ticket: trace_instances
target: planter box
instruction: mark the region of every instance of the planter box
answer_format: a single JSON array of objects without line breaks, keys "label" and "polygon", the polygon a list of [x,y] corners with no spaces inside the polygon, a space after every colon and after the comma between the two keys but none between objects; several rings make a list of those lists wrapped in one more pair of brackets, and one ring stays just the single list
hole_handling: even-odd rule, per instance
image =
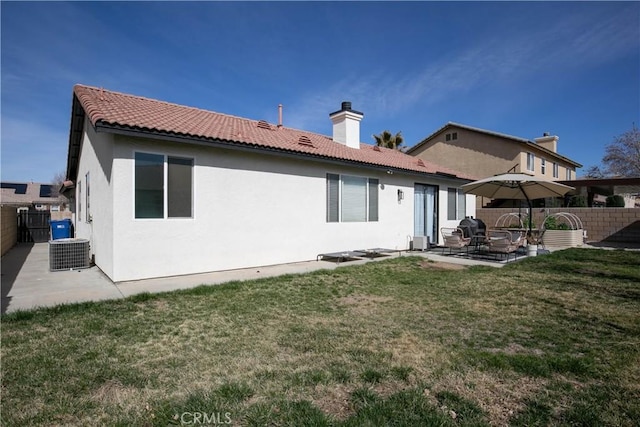
[{"label": "planter box", "polygon": [[543,241],[545,246],[561,248],[582,246],[583,242],[583,232],[582,228],[577,230],[546,230],[543,237]]}]

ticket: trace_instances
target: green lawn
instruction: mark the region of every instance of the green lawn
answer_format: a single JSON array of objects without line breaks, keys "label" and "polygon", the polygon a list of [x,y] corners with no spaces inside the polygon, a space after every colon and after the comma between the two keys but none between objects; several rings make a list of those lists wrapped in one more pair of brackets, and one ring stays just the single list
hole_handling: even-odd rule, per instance
[{"label": "green lawn", "polygon": [[2,316],[2,372],[1,407],[2,425],[143,425],[158,426],[192,424],[353,426],[406,425],[635,425],[640,418],[640,252],[573,249],[509,264],[501,269],[482,267],[465,268],[429,262],[420,257],[406,257],[296,276],[289,276],[154,295],[145,294],[125,300],[74,305]]}]

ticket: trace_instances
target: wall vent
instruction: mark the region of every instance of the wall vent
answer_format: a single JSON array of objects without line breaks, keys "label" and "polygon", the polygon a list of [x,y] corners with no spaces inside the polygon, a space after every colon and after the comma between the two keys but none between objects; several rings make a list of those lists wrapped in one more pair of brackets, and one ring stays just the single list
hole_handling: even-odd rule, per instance
[{"label": "wall vent", "polygon": [[49,251],[50,271],[61,271],[73,269],[81,269],[90,267],[89,252],[89,241],[85,239],[73,239],[61,239],[49,241]]},{"label": "wall vent", "polygon": [[301,135],[298,140],[298,144],[311,147],[315,147],[314,146],[311,140],[305,135]]},{"label": "wall vent", "polygon": [[263,120],[259,120],[261,121],[258,121],[257,127],[263,129],[270,130],[272,129],[270,124],[267,122]]}]

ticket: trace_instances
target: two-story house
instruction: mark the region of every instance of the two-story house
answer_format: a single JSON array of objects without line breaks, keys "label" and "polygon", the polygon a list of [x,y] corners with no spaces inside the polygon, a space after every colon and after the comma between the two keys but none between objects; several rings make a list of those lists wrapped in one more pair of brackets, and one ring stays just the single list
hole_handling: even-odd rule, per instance
[{"label": "two-story house", "polygon": [[576,169],[583,165],[558,153],[557,148],[559,137],[546,134],[532,141],[527,139],[450,122],[445,125],[408,150],[408,154],[445,166],[455,168],[460,171],[475,175],[482,178],[506,172],[513,168],[515,172],[527,173],[552,180],[572,180],[576,178]]},{"label": "two-story house", "polygon": [[541,137],[531,140],[451,122],[449,122],[414,146],[407,150],[407,154],[466,173],[476,176],[480,179],[510,171],[525,173],[555,181],[568,181],[576,179],[576,169],[583,165],[558,153],[558,136],[552,136],[546,133]]}]

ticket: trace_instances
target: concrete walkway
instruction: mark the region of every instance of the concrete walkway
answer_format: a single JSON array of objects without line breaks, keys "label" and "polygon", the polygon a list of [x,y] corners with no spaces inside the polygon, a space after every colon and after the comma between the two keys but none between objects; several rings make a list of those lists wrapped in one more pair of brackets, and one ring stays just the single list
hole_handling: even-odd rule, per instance
[{"label": "concrete walkway", "polygon": [[[291,274],[300,274],[323,269],[334,269],[343,266],[355,265],[391,258],[383,257],[372,260],[361,260],[339,263],[324,261],[310,261],[262,267],[153,279],[114,283],[96,267],[78,270],[49,272],[49,243],[22,244],[13,247],[1,260],[1,274],[2,314],[7,313],[68,303],[117,299],[145,292],[161,292],[192,288],[204,284],[218,284],[234,281],[240,281]],[[444,256],[431,252],[407,252],[390,256],[392,257],[412,255],[421,256],[435,261],[468,265],[483,265],[501,267],[505,264]]]}]

